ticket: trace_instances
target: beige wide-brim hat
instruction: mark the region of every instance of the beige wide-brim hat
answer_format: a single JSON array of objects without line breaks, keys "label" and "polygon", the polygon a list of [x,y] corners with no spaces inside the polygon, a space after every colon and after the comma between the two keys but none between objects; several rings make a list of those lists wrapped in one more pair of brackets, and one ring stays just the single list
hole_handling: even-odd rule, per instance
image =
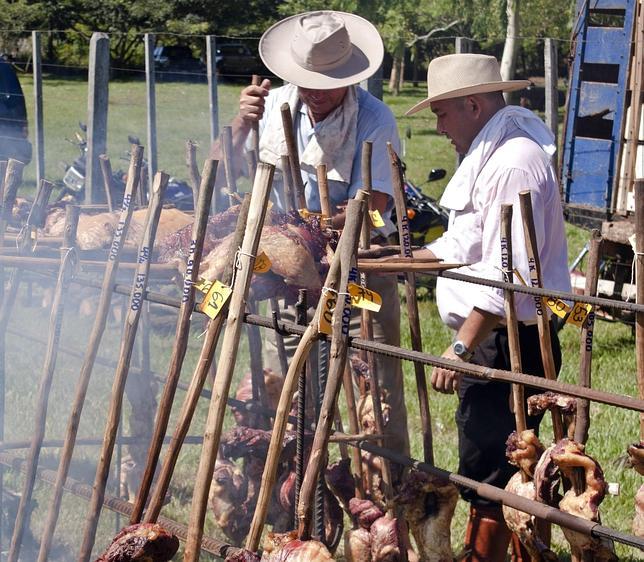
[{"label": "beige wide-brim hat", "polygon": [[411,115],[429,106],[431,102],[471,95],[499,91],[513,91],[526,88],[532,83],[528,80],[502,80],[498,61],[495,57],[486,55],[465,53],[446,55],[433,59],[429,64],[427,77],[428,97],[408,110],[404,115]]},{"label": "beige wide-brim hat", "polygon": [[299,14],[285,19],[275,24],[264,33],[259,44],[259,53],[266,67],[277,76],[297,86],[312,89],[332,89],[353,85],[373,75],[382,63],[384,48],[382,40],[376,28],[369,22],[360,16],[336,11],[318,11]]}]

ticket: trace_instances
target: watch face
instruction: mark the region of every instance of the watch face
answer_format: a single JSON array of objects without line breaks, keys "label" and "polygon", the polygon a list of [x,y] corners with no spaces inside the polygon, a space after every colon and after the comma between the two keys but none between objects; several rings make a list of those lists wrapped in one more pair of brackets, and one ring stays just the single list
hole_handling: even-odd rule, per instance
[{"label": "watch face", "polygon": [[453,349],[456,355],[462,355],[468,352],[465,346],[462,342],[458,341],[453,343]]}]

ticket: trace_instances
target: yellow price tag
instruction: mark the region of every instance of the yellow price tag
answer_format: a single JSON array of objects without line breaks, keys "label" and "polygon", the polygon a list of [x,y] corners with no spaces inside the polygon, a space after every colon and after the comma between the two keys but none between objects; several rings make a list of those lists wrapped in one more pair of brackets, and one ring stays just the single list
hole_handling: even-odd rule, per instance
[{"label": "yellow price tag", "polygon": [[232,289],[217,280],[210,282],[201,280],[194,286],[203,292],[207,292],[203,302],[199,305],[198,309],[212,319],[214,319],[221,311],[224,305],[232,293]]},{"label": "yellow price tag", "polygon": [[372,226],[375,228],[380,228],[385,226],[384,220],[378,210],[374,210],[370,210],[369,213],[371,220]]},{"label": "yellow price tag", "polygon": [[269,271],[271,267],[272,263],[266,254],[263,252],[256,258],[253,271],[255,273],[265,273]]},{"label": "yellow price tag", "polygon": [[575,325],[581,328],[584,324],[589,314],[593,308],[591,304],[576,302],[567,320],[567,322]]},{"label": "yellow price tag", "polygon": [[375,312],[380,310],[382,303],[382,298],[378,293],[360,285],[349,283],[348,286],[348,291],[351,296],[351,304],[353,306]]},{"label": "yellow price tag", "polygon": [[338,296],[336,292],[330,291],[325,291],[322,295],[322,303],[321,312],[318,323],[318,331],[323,334],[332,335],[332,321],[333,313],[337,303]]},{"label": "yellow price tag", "polygon": [[298,212],[300,214],[301,218],[305,220],[312,217],[317,217],[321,219],[324,218],[322,214],[323,213],[317,213],[306,210],[308,209],[302,208],[304,209],[299,209]]},{"label": "yellow price tag", "polygon": [[546,298],[546,303],[552,312],[561,318],[565,318],[567,314],[571,311],[571,307],[561,300],[550,297]]}]

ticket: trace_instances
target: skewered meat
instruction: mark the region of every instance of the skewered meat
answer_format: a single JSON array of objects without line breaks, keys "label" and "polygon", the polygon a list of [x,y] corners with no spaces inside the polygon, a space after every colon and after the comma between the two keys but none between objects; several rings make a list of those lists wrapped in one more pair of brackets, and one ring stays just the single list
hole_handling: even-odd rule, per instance
[{"label": "skewered meat", "polygon": [[325,474],[326,482],[330,490],[337,499],[344,510],[351,516],[350,505],[350,500],[355,496],[355,482],[350,470],[350,458],[345,458],[327,467]]},{"label": "skewered meat", "polygon": [[286,533],[269,533],[264,544],[264,552],[261,560],[264,562],[333,562],[333,558],[327,548],[321,543],[314,540],[302,541],[297,538],[297,531],[293,531]]},{"label": "skewered meat", "polygon": [[[205,255],[215,248],[221,240],[234,231],[238,218],[240,206],[235,205],[222,212],[216,214],[209,219],[204,240],[203,253]],[[176,259],[184,260],[188,257],[192,240],[192,226],[188,225],[169,234],[164,238],[158,238],[159,261],[164,262],[170,262]]]},{"label": "skewered meat", "polygon": [[419,471],[411,471],[405,478],[396,500],[403,508],[403,512],[418,546],[421,561],[446,562],[453,560],[450,529],[452,519],[459,495],[455,486],[448,481],[439,478]]},{"label": "skewered meat", "polygon": [[[254,275],[251,285],[253,299],[260,300],[277,296],[285,296],[289,302],[296,300],[299,288],[308,288],[311,299],[318,299],[321,287],[322,277],[326,270],[326,246],[332,239],[320,226],[319,221],[312,219],[302,220],[296,212],[286,214],[271,212],[266,221],[262,233],[258,254],[265,253],[272,265],[269,272]],[[220,278],[223,269],[237,249],[232,247],[233,233],[207,238],[208,242],[204,248],[204,256],[201,266],[201,275],[210,280]],[[161,258],[164,262],[179,259],[181,265],[188,253],[189,241],[184,234],[179,234],[162,243]],[[231,215],[222,218],[220,222],[231,225]]]},{"label": "skewered meat", "polygon": [[215,517],[215,521],[229,539],[238,545],[246,537],[253,513],[246,508],[245,502],[247,495],[247,480],[235,464],[225,459],[218,459],[215,466],[209,496],[209,504]]},{"label": "skewered meat", "polygon": [[528,414],[532,416],[541,414],[547,410],[557,410],[561,413],[568,438],[573,438],[575,430],[577,400],[572,397],[555,393],[550,390],[544,393],[531,396],[527,399],[528,407]]},{"label": "skewered meat", "polygon": [[534,471],[534,479],[536,496],[540,502],[556,507],[561,499],[559,492],[561,477],[558,465],[554,461],[552,457],[553,452],[558,445],[555,443],[546,449],[539,460]]},{"label": "skewered meat", "polygon": [[[274,410],[276,410],[283,384],[283,378],[275,373],[270,368],[264,368],[264,381],[267,394],[268,407]],[[238,400],[246,402],[252,400],[252,374],[249,372],[244,375],[237,388],[235,398]],[[236,423],[241,426],[257,427],[256,421],[257,415],[235,407],[232,410]]]},{"label": "skewered meat", "polygon": [[548,391],[544,393],[530,396],[527,400],[528,406],[528,414],[532,416],[542,413],[546,410],[551,409],[555,407],[559,408],[562,413],[573,414],[576,412],[576,398],[555,393],[551,391]]},{"label": "skewered meat", "polygon": [[516,466],[526,475],[531,478],[534,476],[534,470],[537,463],[544,451],[544,447],[532,429],[523,431],[519,434],[517,431],[513,431],[506,442],[506,455],[510,464]]},{"label": "skewered meat", "polygon": [[397,525],[397,520],[387,514],[373,522],[370,528],[371,546],[371,556],[373,562],[396,562],[400,560],[401,554],[399,544]]},{"label": "skewered meat", "polygon": [[349,503],[351,515],[354,521],[361,527],[368,530],[377,519],[384,516],[384,512],[373,502],[371,500],[365,499],[352,498]]},{"label": "skewered meat", "polygon": [[171,560],[180,545],[177,537],[167,532],[161,525],[154,523],[140,523],[125,527],[116,535],[112,543],[95,562],[165,562]]},{"label": "skewered meat", "polygon": [[[77,235],[77,245],[82,250],[94,250],[108,248],[112,242],[114,233],[118,225],[120,213],[115,211],[95,214],[80,214]],[[156,235],[157,239],[162,240],[170,234],[192,223],[194,219],[189,215],[177,209],[171,208],[164,208],[161,213]],[[134,210],[132,217],[125,245],[131,247],[138,247],[142,238],[147,209]],[[54,208],[48,213],[44,231],[46,236],[62,236],[64,228],[65,210],[60,208]]]},{"label": "skewered meat", "polygon": [[359,526],[358,528],[347,531],[344,538],[344,554],[347,562],[372,562],[371,549],[371,536],[370,531]]},{"label": "skewered meat", "polygon": [[633,534],[639,537],[644,537],[644,483],[639,489],[635,497],[635,516],[632,527]]},{"label": "skewered meat", "polygon": [[260,562],[260,558],[257,554],[246,549],[239,549],[235,553],[227,555],[224,562]]},{"label": "skewered meat", "polygon": [[[556,554],[549,549],[538,536],[536,525],[536,518],[529,514],[505,505],[502,506],[504,518],[509,529],[516,534],[529,553],[532,561],[550,561],[554,562],[558,560]],[[524,481],[524,477],[521,471],[512,476],[505,488],[505,490],[531,500],[536,500],[536,492],[535,485],[533,480]]]},{"label": "skewered meat", "polygon": [[[552,470],[551,464],[557,465],[559,474],[571,482],[572,486],[559,502],[559,508],[563,511],[591,521],[600,522],[599,505],[604,497],[607,487],[602,470],[597,461],[584,452],[584,445],[568,439],[562,439],[558,443],[546,450],[535,471],[535,486],[540,499],[542,491],[552,501],[556,496],[552,493],[559,485],[544,482],[545,478],[554,474],[556,479],[560,477]],[[575,552],[592,551],[596,560],[612,561],[617,559],[609,543],[563,527],[564,534]]]},{"label": "skewered meat", "polygon": [[[506,455],[510,464],[518,467],[519,471],[509,481],[505,488],[508,491],[531,500],[536,500],[536,490],[533,478],[538,461],[544,452],[544,448],[532,429],[520,432],[513,431],[506,443]],[[529,514],[503,504],[502,510],[508,528],[517,535],[520,541],[529,553],[533,561],[556,561],[557,557],[540,538],[537,531],[536,518]]]},{"label": "skewered meat", "polygon": [[630,466],[636,470],[639,474],[644,475],[644,442],[640,441],[642,442],[632,444],[628,448],[629,462]]}]

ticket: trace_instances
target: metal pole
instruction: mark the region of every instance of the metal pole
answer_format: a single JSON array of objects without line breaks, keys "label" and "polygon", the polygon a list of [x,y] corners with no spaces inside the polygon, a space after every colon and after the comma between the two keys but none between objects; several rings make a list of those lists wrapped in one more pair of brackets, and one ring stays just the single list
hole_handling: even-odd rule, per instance
[{"label": "metal pole", "polygon": [[[155,77],[154,57],[155,35],[147,32],[144,36],[145,50],[146,93],[147,107],[147,135],[148,157],[148,186],[141,186],[141,194],[145,195],[144,201],[148,200],[147,194],[151,192],[151,184],[157,171],[157,135],[156,112]],[[143,192],[147,189],[147,193]]]},{"label": "metal pole", "polygon": [[40,32],[33,30],[32,35],[33,78],[34,86],[34,97],[35,153],[36,177],[37,185],[40,185],[44,177],[45,162],[44,151],[43,101],[42,88],[41,47],[41,41]]}]

